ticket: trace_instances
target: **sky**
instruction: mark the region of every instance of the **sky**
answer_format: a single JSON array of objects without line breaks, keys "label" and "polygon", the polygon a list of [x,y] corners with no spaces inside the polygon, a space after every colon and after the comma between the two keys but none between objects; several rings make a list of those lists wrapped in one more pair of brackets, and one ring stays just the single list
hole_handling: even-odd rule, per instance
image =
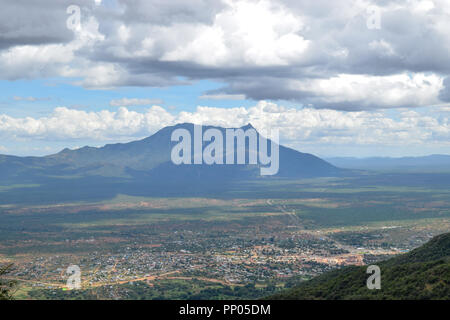
[{"label": "sky", "polygon": [[339,1],[317,0],[67,0],[14,1],[0,0],[0,154],[27,156],[53,154],[63,149],[131,141],[146,137],[166,126],[182,122],[237,127],[250,123],[258,130],[279,129],[281,143],[295,149],[325,157],[416,156],[450,153],[450,0],[355,0]]}]

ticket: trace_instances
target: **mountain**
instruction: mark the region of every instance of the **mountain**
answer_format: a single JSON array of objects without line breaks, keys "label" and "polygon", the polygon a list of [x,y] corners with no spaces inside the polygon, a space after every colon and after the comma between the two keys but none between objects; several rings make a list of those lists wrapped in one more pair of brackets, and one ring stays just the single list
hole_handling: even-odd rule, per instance
[{"label": "mountain", "polygon": [[367,267],[353,266],[330,272],[304,282],[295,287],[270,297],[269,299],[307,300],[316,299],[336,300],[363,299],[406,299],[410,300],[441,299],[446,300],[450,299],[450,232],[435,237],[424,245],[409,252],[382,262],[377,263],[381,271],[381,290],[368,290],[366,284],[367,279],[370,275],[366,273]]},{"label": "mountain", "polygon": [[[237,165],[233,166],[219,165],[177,165],[173,164],[170,157],[172,148],[176,143],[171,141],[171,134],[176,129],[187,129],[193,137],[194,124],[180,124],[175,126],[165,127],[153,135],[142,140],[125,143],[109,144],[99,148],[87,146],[76,150],[65,149],[56,154],[43,157],[28,157],[0,156],[0,179],[7,180],[24,177],[43,176],[78,176],[97,175],[116,177],[132,177],[138,174],[162,176],[167,175],[173,175],[173,171],[187,174],[191,171],[205,170],[207,168],[220,171],[228,166],[230,170],[222,170],[226,172],[235,171],[240,173],[248,171],[244,176],[257,176],[259,165]],[[294,178],[303,177],[333,176],[340,175],[346,171],[340,169],[313,155],[299,152],[280,145],[280,169],[277,176]],[[225,136],[225,128],[205,126],[204,131],[211,128],[219,129]],[[241,128],[245,130],[252,128],[250,124]],[[248,155],[248,147],[245,151]]]},{"label": "mountain", "polygon": [[[135,194],[140,193],[164,195],[176,195],[187,190],[194,192],[199,191],[218,192],[234,186],[242,182],[260,181],[275,177],[271,176],[260,176],[260,165],[206,165],[174,165],[171,160],[171,150],[178,142],[171,142],[172,132],[176,129],[185,129],[194,137],[194,124],[185,123],[163,128],[153,135],[144,139],[127,143],[110,144],[97,148],[87,146],[76,150],[65,149],[58,153],[43,157],[20,157],[0,155],[0,179],[3,185],[37,184],[43,187],[50,186],[53,193],[66,197],[60,190],[69,187],[79,192],[89,194],[107,193],[108,195],[126,190]],[[349,170],[340,169],[313,155],[297,151],[283,146],[279,146],[279,158],[280,168],[275,178],[284,179],[292,179],[316,177],[331,177],[349,174]],[[225,135],[225,128],[209,126],[203,126],[203,132],[212,128],[217,129]],[[245,130],[253,128],[250,124],[240,128]],[[246,146],[246,156],[250,151]],[[0,196],[6,196],[4,191]],[[96,190],[92,191],[95,185]]]},{"label": "mountain", "polygon": [[450,155],[429,155],[431,156],[417,157],[406,157],[396,158],[382,157],[360,158],[345,157],[327,158],[326,160],[336,166],[343,168],[362,170],[392,171],[401,172],[440,172],[445,171],[450,172]]}]

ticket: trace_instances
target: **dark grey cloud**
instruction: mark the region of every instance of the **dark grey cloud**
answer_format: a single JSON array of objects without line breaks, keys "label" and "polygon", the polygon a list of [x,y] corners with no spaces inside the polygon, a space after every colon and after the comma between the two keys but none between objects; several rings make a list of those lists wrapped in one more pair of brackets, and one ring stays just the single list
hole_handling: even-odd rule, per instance
[{"label": "dark grey cloud", "polygon": [[170,25],[176,23],[202,23],[211,24],[216,14],[220,12],[227,5],[219,0],[158,0],[147,1],[135,0],[119,0],[119,5],[124,8],[121,20],[128,24],[135,24],[137,23]]},{"label": "dark grey cloud", "polygon": [[[98,23],[98,30],[103,36],[102,41],[86,41],[85,45],[76,47],[73,52],[76,61],[73,65],[85,80],[80,83],[86,86],[112,87],[117,86],[166,86],[184,84],[203,79],[210,79],[224,83],[223,87],[206,94],[243,94],[250,99],[289,100],[319,108],[330,108],[346,110],[359,110],[394,107],[413,107],[448,100],[449,82],[445,80],[443,89],[433,97],[422,90],[413,90],[415,85],[437,90],[439,80],[426,78],[431,74],[441,78],[450,75],[450,37],[447,31],[450,7],[444,0],[435,0],[435,8],[412,7],[420,3],[405,0],[361,1],[342,2],[322,0],[280,0],[264,1],[250,0],[241,6],[236,2],[201,0],[184,1],[180,0],[111,0],[105,5],[95,7],[94,0],[68,1],[18,1],[12,2],[0,0],[3,4],[0,16],[0,51],[19,45],[39,45],[53,43],[70,43],[75,34],[66,28],[66,8],[70,3],[82,6],[84,23],[92,16]],[[380,7],[381,29],[367,28],[368,5]],[[97,81],[95,73],[81,72],[100,65],[115,74],[97,75],[102,81]],[[7,73],[9,78],[34,77],[38,72],[23,75],[27,68],[17,68],[16,74],[10,69]],[[385,88],[377,77],[392,77],[393,85],[399,93]],[[358,81],[367,81],[367,86],[354,93],[349,87],[358,86]],[[336,83],[342,74],[356,76],[343,79],[344,85]],[[62,68],[51,68],[49,72],[42,71],[43,77]],[[395,80],[396,75],[411,75],[411,80],[403,78]],[[372,94],[370,86],[382,96],[379,100]],[[416,73],[423,73],[425,78],[413,78]],[[320,80],[338,79],[321,84]],[[335,92],[335,86],[342,88],[342,92]]]},{"label": "dark grey cloud", "polygon": [[[49,0],[32,1],[26,0],[16,0],[12,1],[6,0],[0,0],[0,49],[5,49],[19,45],[36,45],[56,43],[66,43],[72,40],[74,36],[72,31],[66,28],[66,21],[68,16],[66,10],[69,5],[74,3],[74,1],[63,0],[59,1]],[[80,1],[80,4],[87,3],[87,1]]]}]

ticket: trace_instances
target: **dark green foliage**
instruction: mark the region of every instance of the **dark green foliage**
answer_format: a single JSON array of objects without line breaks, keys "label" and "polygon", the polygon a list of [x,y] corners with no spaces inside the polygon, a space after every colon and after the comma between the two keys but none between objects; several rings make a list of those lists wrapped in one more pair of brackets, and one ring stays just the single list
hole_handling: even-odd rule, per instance
[{"label": "dark green foliage", "polygon": [[253,284],[248,284],[244,286],[231,286],[211,283],[195,279],[186,281],[184,280],[160,280],[153,282],[151,286],[144,282],[139,282],[117,285],[100,287],[95,289],[64,291],[57,289],[53,290],[41,289],[35,289],[29,292],[31,299],[70,300],[84,300],[107,299],[146,300],[219,300],[230,299],[234,300],[249,299],[256,299],[262,296],[275,293],[278,289],[272,283],[265,287],[258,288]]},{"label": "dark green foliage", "polygon": [[401,263],[410,262],[424,262],[438,260],[450,257],[450,233],[446,233],[435,237],[428,242],[422,246],[413,250],[409,253],[405,255],[400,256],[390,260],[388,262],[397,264]]},{"label": "dark green foliage", "polygon": [[12,300],[12,291],[15,285],[15,281],[3,278],[9,273],[10,269],[11,271],[12,265],[10,264],[8,265],[0,266],[0,300]]},{"label": "dark green foliage", "polygon": [[439,299],[446,300],[450,299],[450,232],[436,237],[426,244],[408,253],[377,264],[381,270],[381,290],[369,290],[365,284],[369,276],[366,272],[367,267],[348,267],[324,274],[309,281],[304,282],[293,288],[269,297],[272,299],[291,299],[295,300],[324,299],[330,300],[373,299],[381,300],[388,299],[426,300],[431,299]]}]

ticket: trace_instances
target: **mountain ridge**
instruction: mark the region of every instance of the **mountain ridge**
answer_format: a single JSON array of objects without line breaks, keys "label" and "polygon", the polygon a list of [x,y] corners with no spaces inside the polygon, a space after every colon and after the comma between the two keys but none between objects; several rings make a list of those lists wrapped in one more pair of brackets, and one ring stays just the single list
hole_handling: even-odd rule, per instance
[{"label": "mountain ridge", "polygon": [[[70,172],[70,170],[79,170],[86,169],[84,174],[89,175],[100,174],[100,175],[125,177],[128,170],[149,172],[158,168],[174,167],[170,158],[171,150],[174,144],[170,139],[172,131],[181,127],[192,133],[194,125],[189,123],[183,123],[172,126],[162,128],[154,134],[143,139],[124,143],[108,144],[102,147],[91,147],[87,146],[73,150],[66,148],[55,154],[42,157],[30,157],[0,156],[0,174],[3,178],[12,179],[21,173],[32,175],[57,175]],[[333,176],[342,174],[346,170],[342,170],[315,156],[307,153],[303,153],[287,147],[280,145],[280,171],[278,176],[289,177],[302,177]],[[214,126],[204,126],[204,129],[215,128],[224,132],[225,128]],[[106,174],[107,168],[115,168],[116,174]],[[247,130],[254,127],[250,124],[239,128],[231,128]],[[247,170],[254,167],[250,165],[245,165]],[[235,166],[237,171],[243,167]],[[185,165],[181,165],[184,169],[189,170]]]},{"label": "mountain ridge", "polygon": [[338,167],[359,170],[398,171],[396,172],[421,171],[428,171],[432,172],[437,171],[450,171],[450,155],[438,154],[433,154],[428,156],[406,157],[369,157],[365,158],[347,157],[334,157],[326,158],[327,161]]}]

